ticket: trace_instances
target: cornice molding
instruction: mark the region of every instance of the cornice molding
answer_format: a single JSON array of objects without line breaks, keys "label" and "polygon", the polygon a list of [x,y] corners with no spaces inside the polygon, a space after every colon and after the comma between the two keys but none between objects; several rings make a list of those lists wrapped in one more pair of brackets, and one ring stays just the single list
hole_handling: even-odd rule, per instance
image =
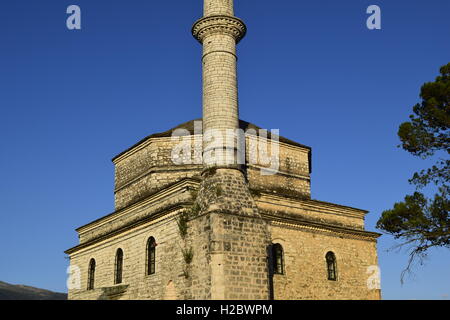
[{"label": "cornice molding", "polygon": [[280,205],[284,202],[287,202],[287,204],[283,204],[283,206],[291,207],[301,209],[306,209],[321,212],[327,209],[327,213],[342,215],[358,218],[364,218],[368,211],[361,209],[346,206],[338,204],[330,203],[317,200],[309,199],[296,199],[282,195],[276,195],[261,191],[261,195],[256,201],[258,202],[276,205]]},{"label": "cornice molding", "polygon": [[186,190],[198,188],[199,180],[191,178],[185,178],[150,195],[146,198],[119,210],[93,221],[76,229],[79,234],[88,232],[93,229],[97,228],[101,225],[107,224],[120,218],[143,207],[149,206],[151,204],[157,201],[166,200],[172,196],[176,196],[177,194],[185,192]]},{"label": "cornice molding", "polygon": [[181,210],[185,210],[185,205],[181,204],[178,204],[160,211],[150,216],[144,218],[132,223],[125,225],[121,228],[99,236],[95,238],[91,239],[86,242],[80,244],[63,252],[70,255],[81,250],[110,239],[113,237],[120,235],[128,231],[149,223],[152,225],[166,221],[178,216]]},{"label": "cornice molding", "polygon": [[166,172],[164,173],[171,172],[181,172],[196,171],[200,172],[203,168],[202,164],[197,165],[196,163],[191,165],[184,165],[162,166],[152,166],[147,170],[139,175],[115,187],[114,194],[125,188],[135,183],[149,175],[155,173]]},{"label": "cornice molding", "polygon": [[322,232],[334,236],[344,236],[348,238],[352,238],[361,240],[372,241],[376,242],[377,238],[378,238],[382,235],[375,232],[371,232],[363,230],[355,230],[346,228],[324,225],[310,223],[299,221],[286,221],[288,220],[274,218],[267,215],[263,215],[269,220],[271,225],[309,231],[312,232]]}]

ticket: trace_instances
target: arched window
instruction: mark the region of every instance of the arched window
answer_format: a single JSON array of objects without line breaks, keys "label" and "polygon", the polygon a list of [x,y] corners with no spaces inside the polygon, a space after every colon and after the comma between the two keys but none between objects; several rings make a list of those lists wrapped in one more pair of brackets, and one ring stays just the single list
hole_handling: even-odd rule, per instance
[{"label": "arched window", "polygon": [[96,264],[95,259],[92,258],[89,263],[88,272],[88,283],[87,290],[93,290],[94,288],[95,274],[95,270]]},{"label": "arched window", "polygon": [[150,237],[147,243],[147,275],[150,275],[155,274],[156,270],[155,266],[156,264],[156,242],[154,238]]},{"label": "arched window", "polygon": [[337,273],[336,258],[334,253],[330,251],[326,255],[327,270],[328,276],[328,280],[335,281],[337,280]]},{"label": "arched window", "polygon": [[274,274],[284,274],[284,264],[283,249],[281,245],[279,244],[274,244],[273,243],[272,248],[273,269]]},{"label": "arched window", "polygon": [[115,263],[115,284],[119,284],[122,283],[123,264],[123,252],[121,248],[117,249]]}]

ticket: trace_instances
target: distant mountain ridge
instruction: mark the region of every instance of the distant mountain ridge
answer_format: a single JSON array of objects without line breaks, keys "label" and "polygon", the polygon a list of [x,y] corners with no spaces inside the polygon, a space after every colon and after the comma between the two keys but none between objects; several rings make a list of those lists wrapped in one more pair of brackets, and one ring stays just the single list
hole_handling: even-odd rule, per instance
[{"label": "distant mountain ridge", "polygon": [[53,292],[48,290],[22,285],[15,285],[7,283],[0,281],[0,300],[67,300],[67,294],[63,293]]}]

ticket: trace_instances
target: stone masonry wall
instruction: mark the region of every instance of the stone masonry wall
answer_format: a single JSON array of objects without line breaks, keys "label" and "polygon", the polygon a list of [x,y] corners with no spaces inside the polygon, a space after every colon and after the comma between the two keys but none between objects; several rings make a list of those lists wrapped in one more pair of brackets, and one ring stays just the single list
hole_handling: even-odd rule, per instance
[{"label": "stone masonry wall", "polygon": [[218,299],[233,300],[237,299],[242,300],[265,300],[269,297],[267,270],[267,254],[266,250],[268,243],[268,236],[266,222],[257,217],[249,217],[221,214],[212,214],[211,221],[212,219],[213,236],[211,240],[211,255],[212,299]]},{"label": "stone masonry wall", "polygon": [[[266,249],[269,243],[269,237],[266,223],[259,214],[255,203],[249,191],[243,174],[240,170],[219,168],[205,173],[198,193],[197,202],[201,218],[197,218],[192,221],[194,223],[198,220],[202,227],[196,227],[197,233],[192,239],[199,238],[205,248],[204,253],[209,263],[210,275],[210,291],[207,297],[214,300],[233,299],[268,299],[267,256]],[[193,284],[193,291],[198,293],[200,282],[196,281]],[[194,265],[205,265],[200,261],[195,261]]]},{"label": "stone masonry wall", "polygon": [[171,184],[184,178],[199,176],[202,168],[201,165],[194,164],[202,162],[196,158],[202,155],[195,152],[194,142],[191,147],[192,157],[192,164],[180,165],[175,164],[172,158],[172,151],[183,139],[174,139],[169,136],[164,138],[152,138],[149,142],[142,145],[135,151],[121,157],[115,161],[115,203],[116,211],[146,197],[151,194]]},{"label": "stone masonry wall", "polygon": [[188,237],[188,245],[192,246],[194,254],[192,265],[190,269],[190,280],[192,299],[207,300],[212,299],[211,274],[211,263],[210,248],[211,230],[210,215],[202,215],[189,222]]},{"label": "stone masonry wall", "polygon": [[[167,217],[151,222],[102,242],[94,244],[71,255],[71,266],[79,266],[81,273],[81,290],[69,290],[69,299],[161,299],[168,298],[187,299],[190,295],[186,288],[186,279],[183,274],[183,257],[180,247],[182,243],[175,218],[176,213],[172,213],[171,217]],[[156,252],[156,273],[152,275],[146,275],[146,252],[147,242],[150,237],[154,237],[157,243]],[[122,248],[124,254],[123,275],[122,285],[114,285],[114,270],[116,250]],[[86,290],[88,278],[88,266],[91,258],[95,259],[96,263],[95,280],[95,290]],[[114,296],[107,295],[116,291],[120,292]],[[128,286],[122,294],[122,286]]]},{"label": "stone masonry wall", "polygon": [[364,221],[365,211],[312,200],[295,200],[295,199],[263,194],[264,195],[258,197],[256,201],[261,212],[269,212],[273,215],[280,217],[281,219],[286,218],[308,221],[314,223],[321,223],[329,225],[344,227],[359,230],[364,230]]},{"label": "stone masonry wall", "polygon": [[[285,275],[274,275],[274,295],[276,300],[303,299],[379,299],[379,290],[368,290],[367,281],[369,276],[368,267],[377,265],[376,242],[318,230],[307,230],[275,223],[269,228],[270,236],[265,221],[257,217],[244,217],[227,214],[211,213],[197,217],[189,222],[189,234],[185,242],[180,236],[176,220],[178,211],[169,215],[83,249],[71,255],[71,265],[80,267],[81,274],[81,290],[70,290],[68,299],[268,299],[267,255],[265,249],[270,241],[283,245]],[[146,244],[151,235],[156,239],[156,274],[146,276]],[[338,281],[327,281],[325,254],[329,251],[333,251],[337,258]],[[119,247],[124,251],[123,284],[114,285],[114,275],[115,253]],[[88,265],[91,258],[96,259],[95,290],[86,291],[87,283]],[[188,246],[193,248],[194,258],[188,269],[188,278],[184,273],[186,265],[181,248]]]},{"label": "stone masonry wall", "polygon": [[[297,198],[304,198],[309,199],[311,195],[310,184],[310,178],[309,149],[301,147],[293,146],[283,143],[271,142],[270,140],[260,139],[253,136],[247,136],[246,143],[246,159],[248,166],[247,173],[250,189],[274,193],[291,195]],[[278,162],[270,162],[269,159],[276,154],[278,148]],[[274,174],[267,175],[268,171],[263,168],[271,168],[275,169]],[[261,141],[269,141],[266,143],[261,143]]]},{"label": "stone masonry wall", "polygon": [[268,298],[267,256],[265,248],[268,244],[267,229],[265,223],[262,219],[216,213],[208,213],[191,221],[190,225],[192,230],[190,235],[192,247],[194,248],[194,258],[191,269],[192,283],[191,289],[194,299],[232,300],[237,299],[244,300],[248,299],[263,300]]},{"label": "stone masonry wall", "polygon": [[[274,275],[274,295],[276,300],[303,299],[380,299],[380,291],[368,289],[367,282],[373,272],[369,272],[368,267],[377,265],[376,242],[348,237],[339,236],[331,233],[324,233],[317,230],[310,231],[273,225],[271,229],[272,243],[280,243],[283,247],[284,253],[285,275]],[[337,260],[337,281],[328,280],[325,256],[328,251],[334,252]]]}]

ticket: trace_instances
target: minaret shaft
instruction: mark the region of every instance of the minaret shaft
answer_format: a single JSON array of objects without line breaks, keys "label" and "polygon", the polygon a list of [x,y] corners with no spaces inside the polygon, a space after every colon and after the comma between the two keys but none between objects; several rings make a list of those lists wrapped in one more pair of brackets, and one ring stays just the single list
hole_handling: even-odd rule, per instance
[{"label": "minaret shaft", "polygon": [[233,1],[234,0],[204,0],[204,16],[217,15],[223,15],[234,16]]},{"label": "minaret shaft", "polygon": [[237,142],[234,135],[239,127],[239,112],[238,101],[236,44],[244,37],[246,30],[245,24],[240,20],[234,17],[233,0],[204,0],[204,17],[196,22],[193,27],[193,34],[203,45],[202,65],[203,71],[203,129],[205,140],[203,153],[205,167],[219,167],[237,165]]},{"label": "minaret shaft", "polygon": [[205,38],[203,49],[203,119],[205,132],[212,129],[220,130],[222,136],[226,135],[226,129],[233,130],[238,128],[239,111],[238,108],[238,99],[235,39],[228,35],[214,34]]}]

